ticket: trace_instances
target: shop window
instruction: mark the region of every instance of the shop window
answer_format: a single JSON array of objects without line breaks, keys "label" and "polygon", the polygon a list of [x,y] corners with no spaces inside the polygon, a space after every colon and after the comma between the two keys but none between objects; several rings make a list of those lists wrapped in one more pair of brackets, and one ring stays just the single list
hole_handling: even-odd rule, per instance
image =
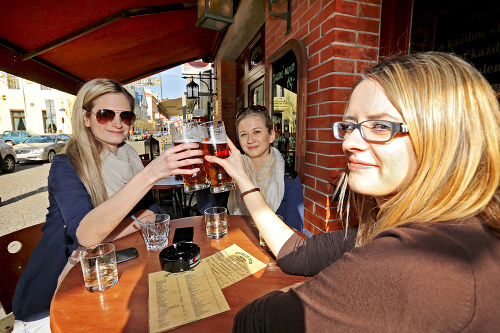
[{"label": "shop window", "polygon": [[270,79],[271,89],[271,114],[275,125],[276,137],[275,142],[272,144],[281,152],[286,164],[286,169],[297,171],[302,179],[303,176],[305,164],[305,143],[306,139],[305,132],[306,106],[305,96],[307,96],[307,60],[304,46],[299,40],[290,40],[268,58],[271,65]]},{"label": "shop window", "polygon": [[249,87],[249,96],[250,98],[249,105],[264,105],[264,79],[262,76],[262,78],[252,83]]},{"label": "shop window", "polygon": [[259,37],[253,44],[249,49],[249,63],[250,67],[249,70],[253,69],[256,66],[262,62],[263,57],[261,41],[261,36],[259,36]]}]

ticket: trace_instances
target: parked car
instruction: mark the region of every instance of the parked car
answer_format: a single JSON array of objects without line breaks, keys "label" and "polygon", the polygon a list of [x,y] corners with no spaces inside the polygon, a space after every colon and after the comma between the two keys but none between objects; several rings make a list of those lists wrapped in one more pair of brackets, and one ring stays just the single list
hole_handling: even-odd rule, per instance
[{"label": "parked car", "polygon": [[155,137],[161,137],[162,136],[162,132],[160,131],[156,131],[154,134]]},{"label": "parked car", "polygon": [[62,151],[65,146],[71,138],[69,135],[63,134],[46,134],[42,135],[35,135],[31,137],[23,143],[15,146],[15,152],[16,152],[18,161],[47,161],[52,162],[54,156]]},{"label": "parked car", "polygon": [[138,141],[143,140],[145,139],[143,133],[139,131],[134,131],[136,132],[133,132],[132,138],[134,141]]},{"label": "parked car", "polygon": [[11,130],[13,131],[4,131],[1,137],[2,140],[7,144],[12,146],[19,143],[23,142],[32,136],[31,132],[25,131],[17,131]]},{"label": "parked car", "polygon": [[15,167],[15,165],[17,162],[17,157],[15,152],[13,148],[2,140],[0,138],[0,159],[2,159],[2,161],[0,161],[0,170],[5,173],[9,173],[14,171]]}]

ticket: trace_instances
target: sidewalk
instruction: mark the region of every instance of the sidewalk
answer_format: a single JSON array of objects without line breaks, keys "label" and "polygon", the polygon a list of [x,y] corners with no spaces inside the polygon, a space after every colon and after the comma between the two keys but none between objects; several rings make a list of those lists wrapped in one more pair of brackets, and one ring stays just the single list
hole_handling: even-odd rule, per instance
[{"label": "sidewalk", "polygon": [[[0,209],[0,236],[34,225],[45,222],[45,218],[49,204],[48,199],[48,194],[47,179],[51,164],[49,163],[28,163],[26,164],[17,164],[14,172],[9,174],[4,174],[0,173],[0,196],[1,200]],[[144,141],[126,141],[140,154],[144,154],[145,150]],[[167,149],[174,145],[166,144]]]}]

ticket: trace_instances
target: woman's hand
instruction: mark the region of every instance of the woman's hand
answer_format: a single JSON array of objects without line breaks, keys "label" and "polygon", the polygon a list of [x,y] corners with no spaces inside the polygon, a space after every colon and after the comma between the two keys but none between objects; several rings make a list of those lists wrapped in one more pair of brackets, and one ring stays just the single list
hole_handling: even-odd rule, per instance
[{"label": "woman's hand", "polygon": [[[200,171],[203,166],[203,160],[201,156],[203,153],[199,148],[199,143],[184,143],[165,150],[160,156],[149,163],[146,168],[148,171],[152,172],[157,180],[179,174],[193,175]],[[181,169],[181,167],[190,166],[194,168],[186,168]]]},{"label": "woman's hand", "polygon": [[245,167],[243,162],[243,158],[240,152],[227,136],[227,144],[230,150],[230,155],[227,159],[223,159],[213,156],[205,155],[206,160],[211,163],[216,163],[222,166],[229,175],[240,185],[240,183],[249,179],[246,173]]}]

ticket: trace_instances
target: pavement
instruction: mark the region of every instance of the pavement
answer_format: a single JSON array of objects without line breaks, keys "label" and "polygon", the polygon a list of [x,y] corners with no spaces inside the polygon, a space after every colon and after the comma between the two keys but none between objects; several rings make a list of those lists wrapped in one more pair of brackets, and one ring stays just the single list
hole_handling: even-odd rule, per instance
[{"label": "pavement", "polygon": [[[39,162],[24,162],[16,165],[15,172],[8,174],[4,174],[0,172],[0,236],[37,224],[45,222],[45,218],[49,204],[48,199],[48,194],[47,179],[51,164]],[[138,141],[136,142],[127,142],[140,154],[144,154],[144,141]]]}]

